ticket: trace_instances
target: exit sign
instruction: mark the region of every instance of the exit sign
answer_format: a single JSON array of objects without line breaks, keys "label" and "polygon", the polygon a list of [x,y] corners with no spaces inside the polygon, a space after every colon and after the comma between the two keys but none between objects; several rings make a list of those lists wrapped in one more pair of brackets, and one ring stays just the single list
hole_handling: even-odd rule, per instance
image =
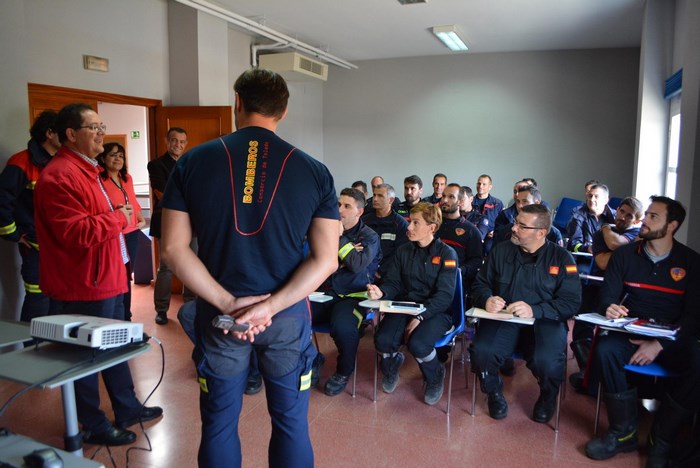
[{"label": "exit sign", "polygon": [[131,131],[131,139],[140,139],[140,131]]}]

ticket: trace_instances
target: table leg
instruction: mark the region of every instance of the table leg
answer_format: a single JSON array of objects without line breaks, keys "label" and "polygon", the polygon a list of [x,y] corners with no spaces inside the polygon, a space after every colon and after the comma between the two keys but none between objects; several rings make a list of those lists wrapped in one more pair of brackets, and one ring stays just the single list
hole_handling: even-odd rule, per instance
[{"label": "table leg", "polygon": [[64,414],[66,429],[64,437],[64,442],[65,450],[81,457],[83,456],[82,443],[82,435],[79,429],[75,396],[75,390],[73,380],[62,385],[62,393]]}]

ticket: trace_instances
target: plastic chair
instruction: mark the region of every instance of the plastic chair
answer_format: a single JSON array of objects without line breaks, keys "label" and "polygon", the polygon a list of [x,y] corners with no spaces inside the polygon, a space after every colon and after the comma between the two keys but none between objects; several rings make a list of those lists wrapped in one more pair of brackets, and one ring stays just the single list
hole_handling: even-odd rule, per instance
[{"label": "plastic chair", "polygon": [[[454,361],[454,349],[456,342],[456,338],[460,335],[464,337],[463,333],[465,328],[465,319],[464,296],[462,286],[461,270],[457,269],[457,274],[455,290],[452,303],[450,309],[453,321],[453,326],[443,337],[436,341],[435,348],[447,346],[451,347],[450,358],[450,370],[448,384],[448,399],[446,413],[449,416],[451,405],[451,394],[453,377]],[[377,402],[377,394],[378,372],[381,357],[380,353],[376,353],[374,372],[374,386],[373,401]],[[464,341],[462,347],[464,352]]]},{"label": "plastic chair", "polygon": [[623,199],[624,198],[616,197],[611,197],[608,202],[608,206],[612,209],[616,210],[619,206]]},{"label": "plastic chair", "polygon": [[[559,428],[561,404],[565,394],[566,374],[566,366],[564,366],[564,376],[557,395],[555,413],[555,419],[554,432],[559,433]],[[473,371],[472,398],[471,416],[475,417],[476,401],[476,390],[478,385],[477,378],[477,373]],[[519,359],[524,360],[524,357],[521,353],[515,352],[511,355],[513,359]]]},{"label": "plastic chair", "polygon": [[[660,378],[667,378],[678,377],[678,374],[668,370],[656,362],[645,365],[636,365],[628,364],[623,367],[626,371],[648,376],[654,377],[654,383]],[[596,401],[596,407],[594,425],[594,436],[597,436],[601,402],[602,386],[602,382],[599,382],[598,387]]]},{"label": "plastic chair", "polygon": [[[312,332],[314,341],[316,348],[320,353],[320,350],[318,342],[317,333],[323,333],[330,334],[330,324],[326,323],[312,325]],[[356,396],[357,358],[357,354],[356,352],[353,374],[352,392],[351,394],[353,398]],[[375,315],[374,311],[370,309],[362,323],[372,323]]]},{"label": "plastic chair", "polygon": [[565,235],[566,228],[569,221],[571,217],[573,209],[583,204],[583,201],[574,199],[573,198],[563,197],[555,213],[553,221],[554,226],[555,226],[562,231],[563,235]]}]

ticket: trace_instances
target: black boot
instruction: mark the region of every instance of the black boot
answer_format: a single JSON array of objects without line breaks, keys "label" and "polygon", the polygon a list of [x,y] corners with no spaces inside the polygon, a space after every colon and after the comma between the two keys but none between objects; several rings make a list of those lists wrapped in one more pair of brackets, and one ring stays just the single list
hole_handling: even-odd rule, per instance
[{"label": "black boot", "polygon": [[571,342],[570,346],[579,368],[579,372],[572,373],[569,377],[569,381],[574,389],[580,392],[585,391],[583,384],[584,380],[584,376],[586,368],[591,347],[591,341],[587,339],[580,339]]},{"label": "black boot", "polygon": [[404,361],[404,357],[403,353],[399,352],[393,357],[383,357],[381,361],[382,379],[382,390],[386,393],[393,393],[399,382],[399,370]]},{"label": "black boot", "polygon": [[444,391],[444,385],[445,369],[443,364],[436,357],[429,361],[425,361],[419,364],[422,373],[424,377],[425,386],[424,393],[424,402],[429,405],[433,405],[439,402]]},{"label": "black boot", "polygon": [[636,450],[638,445],[637,430],[637,388],[618,393],[604,393],[603,398],[607,409],[609,424],[608,433],[602,437],[591,440],[586,445],[585,450],[587,457],[597,460],[608,459],[621,452],[630,452]]},{"label": "black boot", "polygon": [[651,432],[649,436],[649,446],[648,457],[646,465],[647,468],[664,468],[668,466],[673,441],[676,437],[680,428],[687,418],[692,417],[692,412],[684,408],[677,403],[668,395],[666,395],[658,412],[655,416]]},{"label": "black boot", "polygon": [[503,393],[503,382],[498,373],[491,374],[487,372],[480,373],[480,379],[481,391],[488,395],[488,408],[490,417],[499,420],[505,418],[508,413],[508,405]]}]

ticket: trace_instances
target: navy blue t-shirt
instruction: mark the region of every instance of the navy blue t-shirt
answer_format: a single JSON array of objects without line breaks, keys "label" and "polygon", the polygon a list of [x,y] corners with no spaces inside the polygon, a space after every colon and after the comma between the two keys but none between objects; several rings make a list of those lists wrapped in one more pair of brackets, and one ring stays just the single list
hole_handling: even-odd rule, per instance
[{"label": "navy blue t-shirt", "polygon": [[237,297],[273,292],[287,282],[304,257],[303,246],[305,238],[313,217],[339,219],[337,199],[331,174],[324,165],[280,138],[274,132],[258,127],[247,127],[196,147],[180,158],[169,180],[162,203],[165,208],[188,212],[198,243],[198,255],[210,273],[223,287]]}]

